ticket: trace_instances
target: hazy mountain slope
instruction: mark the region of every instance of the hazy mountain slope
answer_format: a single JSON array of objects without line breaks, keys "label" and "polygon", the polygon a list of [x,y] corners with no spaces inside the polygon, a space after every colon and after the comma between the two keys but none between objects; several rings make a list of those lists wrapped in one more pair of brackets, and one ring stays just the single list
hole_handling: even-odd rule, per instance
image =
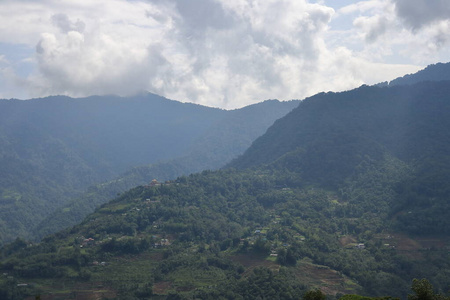
[{"label": "hazy mountain slope", "polygon": [[145,94],[129,98],[122,98],[110,96],[75,99],[58,96],[24,101],[18,100],[0,100],[0,163],[1,167],[0,192],[0,243],[21,236],[27,236],[31,228],[40,222],[53,211],[64,205],[72,198],[79,195],[88,186],[114,177],[134,166],[151,163],[183,155],[189,151],[191,144],[203,134],[216,120],[227,113],[223,110],[173,101],[151,94]]},{"label": "hazy mountain slope", "polygon": [[[269,127],[278,119],[284,117],[286,114],[299,105],[300,101],[296,100],[280,102],[276,100],[270,100],[231,111],[222,119],[209,128],[203,135],[192,144],[189,155],[190,159],[194,159],[198,170],[215,169],[222,167],[237,156],[243,153],[251,144],[256,138],[264,134]],[[208,162],[206,163],[202,167],[201,162]]]},{"label": "hazy mountain slope", "polygon": [[92,212],[97,206],[104,203],[113,198],[119,193],[123,192],[135,186],[147,183],[155,178],[161,181],[174,179],[182,175],[186,175],[204,170],[218,169],[238,155],[242,154],[250,145],[253,140],[264,133],[269,126],[277,119],[283,116],[298,105],[299,101],[280,102],[275,100],[271,100],[227,112],[207,129],[205,133],[193,142],[187,155],[168,161],[145,166],[136,167],[114,180],[90,187],[81,197],[77,197],[67,205],[57,210],[39,223],[33,231],[33,236],[39,237],[80,222],[87,214]]},{"label": "hazy mountain slope", "polygon": [[25,101],[12,100],[0,102],[2,109],[0,115],[2,128],[9,139],[13,139],[21,133],[21,148],[15,151],[25,151],[34,145],[27,145],[34,138],[35,131],[59,140],[83,158],[90,165],[106,174],[122,172],[131,167],[173,157],[181,154],[189,147],[193,140],[203,133],[209,125],[226,112],[222,110],[169,100],[152,94],[143,95],[129,98],[122,98],[110,96],[75,99],[64,97],[50,97],[43,99],[36,99]]}]

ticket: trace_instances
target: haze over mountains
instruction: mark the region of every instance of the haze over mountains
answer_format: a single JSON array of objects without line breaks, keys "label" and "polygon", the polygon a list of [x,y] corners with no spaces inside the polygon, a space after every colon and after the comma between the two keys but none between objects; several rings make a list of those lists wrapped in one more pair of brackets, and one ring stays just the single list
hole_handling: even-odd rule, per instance
[{"label": "haze over mountains", "polygon": [[[169,183],[135,187],[97,209],[80,224],[47,237],[39,245],[30,245],[20,239],[2,248],[0,271],[11,274],[14,278],[0,280],[0,291],[4,297],[54,293],[65,297],[71,294],[89,297],[101,292],[106,298],[160,299],[298,299],[309,289],[319,288],[331,297],[355,293],[370,296],[392,296],[406,298],[413,278],[428,278],[440,294],[448,291],[450,207],[449,201],[450,155],[450,81],[418,80],[424,72],[407,77],[418,82],[411,85],[365,86],[343,93],[322,93],[306,99],[285,116],[279,119],[240,156],[219,171],[208,171],[181,177]],[[235,129],[237,116],[232,116],[228,126],[218,124],[210,132],[198,138],[214,146],[221,137],[219,128]],[[262,109],[253,116],[258,120],[263,107],[270,107],[280,102],[265,103],[234,112],[247,115],[245,110]],[[154,167],[133,170],[128,176],[138,178]],[[17,287],[18,282],[36,282],[22,290]],[[427,73],[442,69],[446,65],[429,66]],[[182,162],[157,165],[163,169],[176,166]],[[202,158],[209,152],[199,152]]]},{"label": "haze over mountains", "polygon": [[[40,234],[30,234],[34,227],[56,210],[69,203],[71,199],[80,197],[87,187],[111,179],[135,167],[151,164],[159,164],[134,170],[134,178],[120,184],[116,180],[113,192],[100,195],[80,206],[78,213],[70,212],[70,216],[78,221],[100,204],[122,191],[155,178],[166,180],[205,169],[218,168],[248,147],[254,138],[260,135],[277,119],[297,105],[296,101],[287,102],[269,101],[242,109],[229,111],[173,101],[151,94],[143,94],[132,98],[106,97],[93,97],[78,99],[58,96],[27,101],[0,100],[0,157],[1,163],[0,200],[0,244],[20,236],[35,240]],[[52,226],[45,221],[43,226],[50,227],[45,233],[51,232],[76,223],[71,223]],[[172,161],[161,168],[161,163],[179,157],[178,161]]]}]

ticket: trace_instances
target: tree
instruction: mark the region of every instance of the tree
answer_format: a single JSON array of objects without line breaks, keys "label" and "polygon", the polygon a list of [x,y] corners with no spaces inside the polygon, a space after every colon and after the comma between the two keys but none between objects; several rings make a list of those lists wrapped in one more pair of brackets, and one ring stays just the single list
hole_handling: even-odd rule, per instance
[{"label": "tree", "polygon": [[318,289],[314,290],[311,290],[306,292],[303,296],[303,300],[324,300],[326,299],[326,295],[320,290]]},{"label": "tree", "polygon": [[439,294],[435,294],[433,290],[433,286],[430,284],[428,280],[424,279],[418,280],[420,279],[413,279],[412,287],[411,288],[415,294],[409,294],[408,296],[408,300],[449,300],[450,298]]}]

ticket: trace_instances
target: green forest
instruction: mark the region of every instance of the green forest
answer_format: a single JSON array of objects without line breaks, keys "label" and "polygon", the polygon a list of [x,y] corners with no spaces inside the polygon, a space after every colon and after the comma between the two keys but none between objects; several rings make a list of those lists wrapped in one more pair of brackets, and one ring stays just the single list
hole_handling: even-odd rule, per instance
[{"label": "green forest", "polygon": [[[384,221],[389,212],[387,203],[392,190],[391,179],[399,177],[398,171],[393,169],[389,177],[381,176],[368,165],[358,177],[365,182],[371,182],[372,192],[361,195],[368,188],[352,190],[347,201],[338,193],[305,185],[299,176],[286,170],[262,169],[258,171],[207,171],[155,186],[141,186],[133,189],[98,209],[81,224],[45,238],[41,244],[31,244],[19,239],[2,249],[2,293],[14,300],[18,292],[24,295],[60,293],[62,298],[87,290],[93,293],[98,290],[107,298],[130,299],[144,299],[155,296],[170,299],[256,299],[258,294],[263,299],[298,299],[309,290],[321,288],[335,297],[346,294],[357,294],[376,297],[390,296],[403,298],[409,293],[413,278],[428,278],[438,293],[447,292],[449,263],[448,248],[421,248],[409,251],[398,251],[401,241]],[[355,195],[359,195],[359,201],[350,200]],[[314,272],[310,279],[305,271]]]},{"label": "green forest", "polygon": [[76,99],[60,96],[25,101],[17,100],[0,100],[0,245],[14,240],[17,236],[35,241],[48,234],[79,223],[98,206],[113,198],[119,193],[156,178],[165,180],[207,169],[217,169],[250,146],[251,142],[265,131],[276,120],[298,105],[298,101],[283,102],[272,100],[234,110],[225,110],[169,100],[152,94],[144,94],[126,98],[110,96],[92,97]]},{"label": "green forest", "polygon": [[304,100],[296,109],[277,121],[240,156],[221,170],[208,170],[171,180],[152,181],[116,195],[115,199],[99,207],[79,224],[45,237],[40,244],[19,239],[1,249],[0,282],[3,299],[14,299],[38,296],[42,299],[61,299],[99,297],[106,299],[343,299],[448,299],[450,276],[448,180],[450,130],[450,84],[444,81],[422,83],[407,87],[364,87],[344,93],[323,93]]}]

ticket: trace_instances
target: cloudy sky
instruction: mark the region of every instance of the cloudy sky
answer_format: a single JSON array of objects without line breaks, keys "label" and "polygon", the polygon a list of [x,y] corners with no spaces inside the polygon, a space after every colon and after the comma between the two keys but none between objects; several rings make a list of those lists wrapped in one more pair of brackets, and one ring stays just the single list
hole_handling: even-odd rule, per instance
[{"label": "cloudy sky", "polygon": [[29,98],[60,94],[78,97],[93,95],[115,94],[124,96],[147,91],[173,99],[224,108],[235,108],[268,99],[300,99],[322,91],[339,91],[388,80],[414,72],[432,63],[450,61],[450,7],[447,0],[378,0],[358,1],[336,0],[65,0],[0,0],[0,98]]}]

